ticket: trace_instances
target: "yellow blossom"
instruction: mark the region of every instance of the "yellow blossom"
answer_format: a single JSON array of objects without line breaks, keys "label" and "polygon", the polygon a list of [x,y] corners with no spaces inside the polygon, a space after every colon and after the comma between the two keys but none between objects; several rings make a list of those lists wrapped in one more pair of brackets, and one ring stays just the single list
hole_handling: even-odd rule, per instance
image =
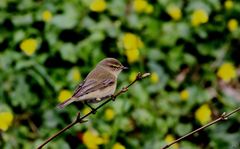
[{"label": "yellow blossom", "polygon": [[43,21],[48,22],[50,22],[52,19],[52,14],[49,10],[45,10],[42,14],[42,17]]},{"label": "yellow blossom", "polygon": [[5,131],[11,126],[13,119],[13,114],[10,112],[0,112],[0,130]]},{"label": "yellow blossom", "polygon": [[186,100],[189,98],[189,91],[186,89],[180,92],[180,98],[185,101]]},{"label": "yellow blossom", "polygon": [[83,110],[83,115],[84,115],[88,114],[91,110],[89,107],[85,107]]},{"label": "yellow blossom", "polygon": [[137,72],[133,71],[135,72],[131,72],[129,78],[130,83],[131,82],[135,80],[137,75]]},{"label": "yellow blossom", "polygon": [[71,97],[72,93],[68,90],[64,89],[65,90],[61,90],[59,94],[58,99],[59,102],[63,102]]},{"label": "yellow blossom", "polygon": [[234,31],[238,28],[238,21],[235,19],[230,19],[228,22],[227,26],[229,30],[229,31],[233,32]]},{"label": "yellow blossom", "polygon": [[104,116],[107,121],[111,121],[115,116],[115,113],[113,109],[109,108],[105,110]]},{"label": "yellow blossom", "polygon": [[231,9],[233,6],[233,1],[231,0],[226,0],[224,3],[224,7],[227,9]]},{"label": "yellow blossom", "polygon": [[30,56],[34,54],[37,48],[38,44],[37,45],[37,40],[32,38],[27,39],[23,40],[20,44],[20,48],[26,55]]},{"label": "yellow blossom", "polygon": [[143,12],[144,12],[148,5],[148,2],[145,0],[134,0],[133,5],[133,7],[135,11],[140,13]]},{"label": "yellow blossom", "polygon": [[197,109],[195,113],[195,117],[200,123],[201,124],[203,125],[207,123],[211,120],[211,113],[212,113],[208,105],[206,104],[203,105]]},{"label": "yellow blossom", "polygon": [[79,69],[77,67],[73,67],[75,68],[72,68],[71,72],[70,72],[72,80],[76,82],[79,82],[81,79],[81,75]]},{"label": "yellow blossom", "polygon": [[125,49],[130,50],[134,50],[140,48],[141,48],[143,47],[143,43],[140,38],[136,35],[132,33],[125,33],[122,40],[123,40],[123,45]]},{"label": "yellow blossom", "polygon": [[93,131],[87,130],[83,135],[83,142],[86,146],[88,149],[96,149],[100,148],[98,146],[104,143],[104,139],[100,137],[99,136],[95,131]]},{"label": "yellow blossom", "polygon": [[144,12],[148,14],[152,13],[154,9],[152,5],[147,2],[147,0],[134,0],[133,4],[133,8],[136,12],[140,13]]},{"label": "yellow blossom", "polygon": [[125,146],[124,146],[120,143],[118,142],[114,144],[112,148],[113,149],[126,149]]},{"label": "yellow blossom", "polygon": [[93,0],[90,5],[90,10],[96,12],[102,12],[106,9],[107,5],[105,1],[106,0]]},{"label": "yellow blossom", "polygon": [[140,55],[139,51],[140,50],[138,49],[143,47],[143,43],[139,37],[134,34],[130,33],[125,33],[122,39],[123,43],[123,47],[125,48],[125,54],[127,57],[129,63],[132,63],[139,60],[139,55]]},{"label": "yellow blossom", "polygon": [[139,50],[135,49],[133,50],[125,50],[125,54],[127,57],[127,59],[129,63],[133,63],[139,60],[139,54],[140,56]]},{"label": "yellow blossom", "polygon": [[151,82],[154,83],[158,83],[159,82],[159,78],[157,73],[155,72],[153,72],[150,77]]},{"label": "yellow blossom", "polygon": [[193,26],[197,26],[201,24],[209,22],[208,21],[208,15],[206,11],[202,9],[198,9],[194,11],[191,17],[191,22]]},{"label": "yellow blossom", "polygon": [[227,62],[223,64],[222,64],[218,70],[217,72],[217,76],[221,78],[223,81],[228,82],[232,79],[236,77],[237,76],[236,71],[236,69],[232,63],[228,62]]},{"label": "yellow blossom", "polygon": [[170,15],[173,20],[177,20],[181,19],[182,15],[181,9],[177,6],[171,5],[167,7],[167,13]]},{"label": "yellow blossom", "polygon": [[[168,144],[173,142],[175,139],[175,137],[173,135],[169,134],[165,137],[165,142]],[[177,143],[173,145],[172,148],[177,149],[179,148],[179,144]]]},{"label": "yellow blossom", "polygon": [[151,4],[147,4],[147,5],[145,9],[145,13],[150,14],[153,12],[154,8]]}]

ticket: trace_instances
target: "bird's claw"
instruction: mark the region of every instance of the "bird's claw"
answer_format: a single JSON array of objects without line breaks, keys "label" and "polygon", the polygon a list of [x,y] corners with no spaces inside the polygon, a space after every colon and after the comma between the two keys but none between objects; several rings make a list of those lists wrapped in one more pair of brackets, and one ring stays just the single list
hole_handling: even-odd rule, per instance
[{"label": "bird's claw", "polygon": [[95,114],[96,114],[96,110],[94,109],[92,109],[92,113]]},{"label": "bird's claw", "polygon": [[112,102],[113,101],[115,101],[116,97],[115,95],[111,95]]},{"label": "bird's claw", "polygon": [[123,87],[122,90],[124,92],[128,91],[128,88],[127,87]]},{"label": "bird's claw", "polygon": [[96,113],[96,109],[94,108],[86,102],[84,103],[90,108],[91,108],[92,111],[91,111],[94,115]]}]

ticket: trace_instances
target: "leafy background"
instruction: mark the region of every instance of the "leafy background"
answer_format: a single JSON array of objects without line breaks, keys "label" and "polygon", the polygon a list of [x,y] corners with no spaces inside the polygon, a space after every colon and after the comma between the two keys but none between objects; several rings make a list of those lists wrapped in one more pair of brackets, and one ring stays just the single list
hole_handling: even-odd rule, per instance
[{"label": "leafy background", "polygon": [[[238,25],[240,18],[240,1],[206,0],[181,0],[119,1],[115,0],[101,1],[95,5],[93,0],[71,0],[67,1],[57,0],[48,1],[40,0],[0,0],[0,80],[1,84],[0,93],[0,126],[6,128],[0,132],[0,148],[6,149],[17,148],[27,149],[34,148],[50,136],[68,124],[75,118],[77,111],[86,113],[89,109],[80,103],[72,104],[62,110],[57,110],[56,105],[67,97],[73,91],[76,86],[99,61],[106,57],[115,57],[131,69],[121,73],[118,83],[118,89],[129,83],[138,72],[152,72],[151,77],[135,84],[129,91],[88,118],[88,122],[72,128],[48,144],[46,148],[112,148],[116,149],[133,148],[159,148],[177,138],[199,127],[222,114],[239,106],[240,97],[239,93],[240,89],[239,81],[240,63],[240,29]],[[172,148],[240,148],[240,119],[239,114],[235,114],[229,120],[215,125],[177,144]],[[217,74],[222,67],[223,74]],[[135,48],[127,49],[129,44]],[[223,75],[230,78],[226,80]],[[124,36],[130,33],[130,37]],[[224,63],[228,66],[223,68]]]}]

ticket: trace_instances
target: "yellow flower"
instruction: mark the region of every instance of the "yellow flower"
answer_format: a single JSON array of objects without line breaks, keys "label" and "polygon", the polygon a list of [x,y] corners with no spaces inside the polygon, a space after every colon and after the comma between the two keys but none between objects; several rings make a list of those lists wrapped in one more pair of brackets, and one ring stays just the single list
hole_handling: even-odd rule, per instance
[{"label": "yellow flower", "polygon": [[167,7],[167,12],[171,17],[173,20],[177,20],[181,19],[182,15],[181,9],[179,7],[172,5],[171,5]]},{"label": "yellow flower", "polygon": [[[167,144],[172,143],[175,139],[173,135],[169,134],[165,137],[165,141]],[[172,148],[177,149],[179,148],[179,144],[177,143],[173,145]]]},{"label": "yellow flower", "polygon": [[83,143],[86,145],[88,149],[96,149],[100,148],[98,146],[104,143],[104,139],[100,137],[99,136],[95,131],[93,131],[87,130],[83,135]]},{"label": "yellow flower", "polygon": [[83,115],[84,115],[88,114],[91,110],[89,107],[85,107],[83,110]]},{"label": "yellow flower", "polygon": [[151,4],[147,4],[146,8],[145,9],[145,13],[150,14],[152,13],[154,9],[152,5]]},{"label": "yellow flower", "polygon": [[189,98],[189,91],[186,89],[180,92],[180,98],[185,101],[186,100]]},{"label": "yellow flower", "polygon": [[65,90],[61,90],[58,97],[58,100],[60,103],[63,102],[68,99],[72,96],[72,94],[69,90],[63,89]]},{"label": "yellow flower", "polygon": [[233,6],[233,1],[231,0],[226,0],[224,4],[225,8],[227,9],[231,9]]},{"label": "yellow flower", "polygon": [[113,149],[125,149],[125,145],[124,147],[121,143],[118,142],[114,144],[112,148]]},{"label": "yellow flower", "polygon": [[13,119],[13,114],[10,112],[0,112],[0,130],[5,131],[11,126]]},{"label": "yellow flower", "polygon": [[107,4],[106,4],[105,0],[93,0],[90,5],[90,10],[96,12],[103,12],[106,8]]},{"label": "yellow flower", "polygon": [[159,82],[159,78],[157,73],[155,72],[153,72],[150,77],[151,82],[154,83],[158,83]]},{"label": "yellow flower", "polygon": [[197,109],[195,113],[195,117],[200,123],[201,124],[203,125],[207,123],[211,120],[211,111],[208,105],[206,104],[203,105],[199,108]]},{"label": "yellow flower", "polygon": [[229,30],[229,31],[233,32],[234,31],[238,28],[238,21],[235,19],[230,19],[228,22],[227,26]]},{"label": "yellow flower", "polygon": [[139,13],[144,12],[145,12],[146,7],[147,9],[148,3],[146,0],[134,0],[133,5],[134,10]]},{"label": "yellow flower", "polygon": [[198,9],[194,11],[191,17],[191,22],[193,26],[197,26],[201,24],[209,22],[208,21],[208,15],[206,11],[202,9]]},{"label": "yellow flower", "polygon": [[123,47],[125,48],[125,54],[127,57],[129,63],[132,63],[139,60],[139,56],[140,54],[138,49],[143,47],[143,43],[139,37],[134,34],[130,33],[125,33],[122,39],[123,43]]},{"label": "yellow flower", "polygon": [[111,121],[115,116],[115,113],[113,109],[109,108],[105,110],[105,112],[104,116],[107,121]]},{"label": "yellow flower", "polygon": [[71,77],[73,81],[78,82],[81,80],[81,75],[79,69],[77,67],[73,67],[75,68],[72,68],[71,72],[69,73],[71,73]]},{"label": "yellow flower", "polygon": [[130,83],[131,82],[135,80],[137,75],[137,72],[131,72],[129,78]]},{"label": "yellow flower", "polygon": [[130,50],[134,50],[140,48],[144,47],[143,46],[143,43],[140,38],[136,35],[131,33],[125,33],[123,37],[123,45],[125,49]]},{"label": "yellow flower", "polygon": [[52,19],[52,14],[49,10],[45,10],[42,14],[42,17],[43,21],[48,22],[50,22]]},{"label": "yellow flower", "polygon": [[135,49],[133,50],[125,50],[125,53],[127,57],[127,59],[129,63],[133,63],[139,60],[139,54],[140,56],[139,50]]},{"label": "yellow flower", "polygon": [[152,8],[154,7],[145,0],[134,0],[133,4],[133,8],[136,12],[140,13],[144,12],[148,14],[152,13],[154,8]]},{"label": "yellow flower", "polygon": [[236,71],[236,69],[232,63],[228,62],[227,62],[223,64],[222,64],[218,70],[217,72],[217,76],[221,78],[223,81],[228,82],[232,79],[236,77],[237,76]]},{"label": "yellow flower", "polygon": [[34,54],[37,48],[38,44],[37,45],[37,40],[32,38],[28,38],[30,39],[26,39],[22,41],[20,45],[20,49],[27,55],[30,56]]}]

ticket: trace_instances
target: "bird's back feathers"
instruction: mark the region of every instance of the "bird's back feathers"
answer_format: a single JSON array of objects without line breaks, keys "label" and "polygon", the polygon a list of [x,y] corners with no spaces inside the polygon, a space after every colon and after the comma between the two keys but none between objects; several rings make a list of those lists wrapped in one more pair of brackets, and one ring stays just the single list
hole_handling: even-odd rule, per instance
[{"label": "bird's back feathers", "polygon": [[114,84],[117,78],[110,73],[105,71],[98,70],[104,68],[98,67],[91,71],[82,84],[78,86],[73,95],[74,98],[78,98],[84,95],[95,91],[98,90],[104,89],[106,87],[110,86]]}]

